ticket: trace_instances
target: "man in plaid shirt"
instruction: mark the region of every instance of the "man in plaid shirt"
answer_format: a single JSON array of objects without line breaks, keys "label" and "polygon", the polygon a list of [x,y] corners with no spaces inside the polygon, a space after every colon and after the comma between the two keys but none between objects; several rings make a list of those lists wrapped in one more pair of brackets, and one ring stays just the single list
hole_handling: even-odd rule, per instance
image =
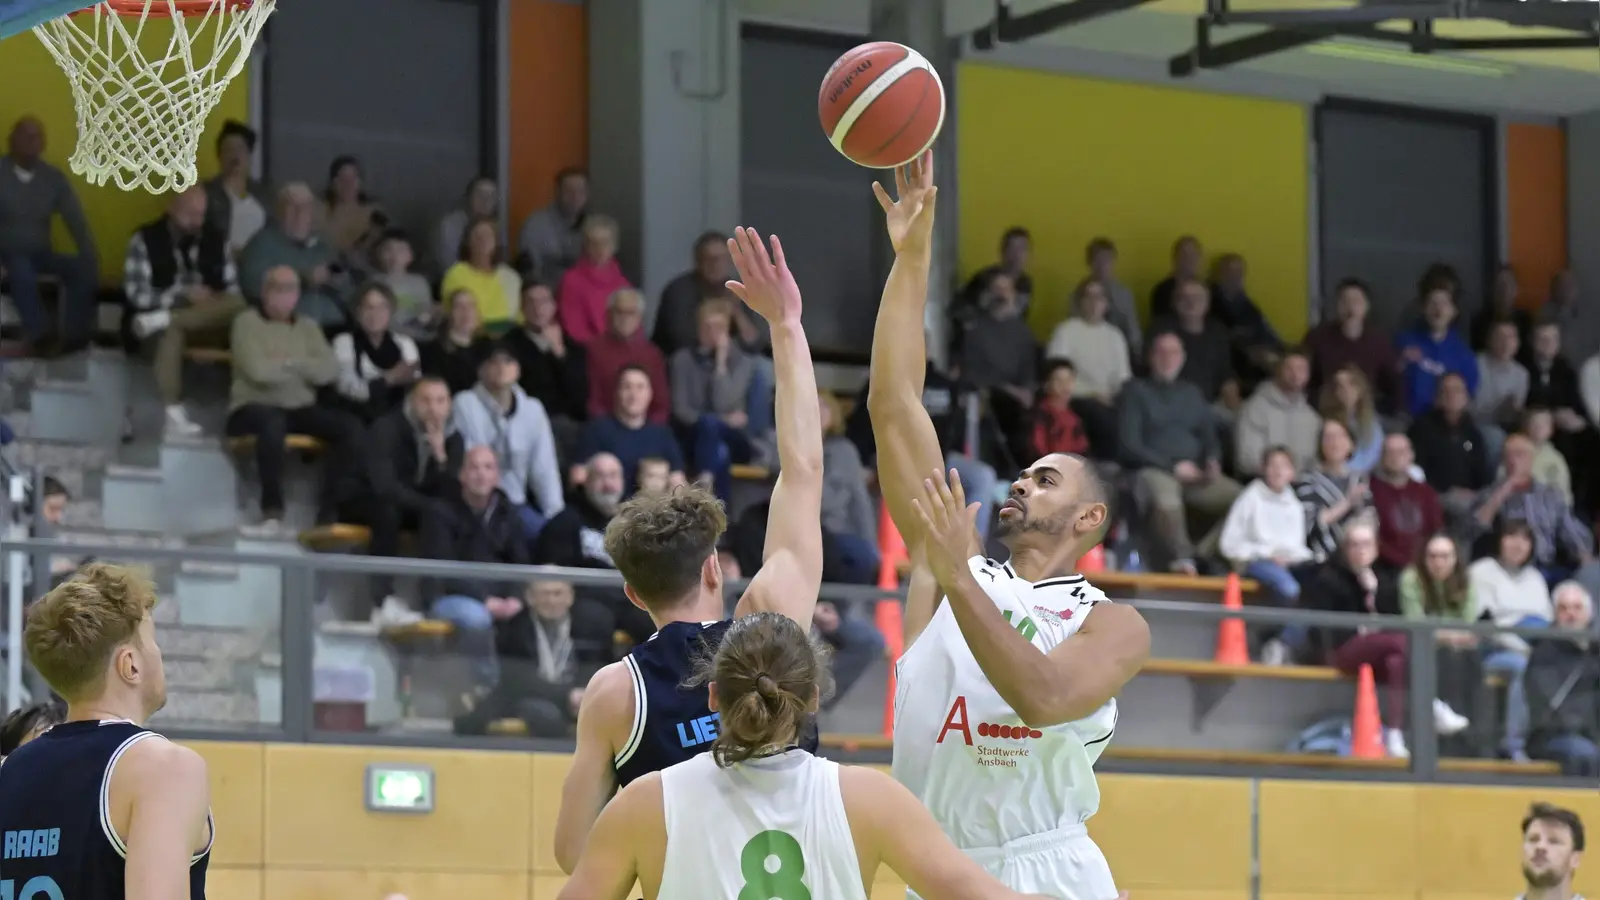
[{"label": "man in plaid shirt", "polygon": [[184,350],[191,339],[224,344],[234,317],[247,306],[238,289],[236,270],[228,249],[226,232],[206,222],[207,196],[202,188],[196,187],[173,197],[165,215],[135,231],[129,242],[124,264],[125,292],[133,312],[132,332],[139,339],[159,335],[154,366],[157,383],[166,407],[166,426],[169,434],[194,436],[202,429],[188,417],[183,406],[181,380]]}]

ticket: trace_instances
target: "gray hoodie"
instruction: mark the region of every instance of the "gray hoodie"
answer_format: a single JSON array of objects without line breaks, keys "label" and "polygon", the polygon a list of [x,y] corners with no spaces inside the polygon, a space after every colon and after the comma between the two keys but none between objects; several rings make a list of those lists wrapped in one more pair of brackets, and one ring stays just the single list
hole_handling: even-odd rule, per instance
[{"label": "gray hoodie", "polygon": [[551,424],[543,405],[516,385],[512,385],[513,401],[510,411],[504,410],[483,385],[455,395],[451,420],[463,436],[467,449],[486,445],[493,449],[501,470],[499,487],[515,504],[532,503],[549,519],[564,510],[564,496]]}]

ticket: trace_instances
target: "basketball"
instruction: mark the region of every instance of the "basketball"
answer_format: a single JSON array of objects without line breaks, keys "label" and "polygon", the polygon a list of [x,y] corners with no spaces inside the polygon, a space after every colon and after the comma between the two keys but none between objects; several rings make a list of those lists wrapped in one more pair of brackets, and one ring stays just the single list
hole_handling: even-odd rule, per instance
[{"label": "basketball", "polygon": [[822,82],[818,103],[821,126],[835,148],[859,166],[882,169],[894,168],[913,161],[934,142],[944,121],[945,99],[942,84],[931,63],[915,50],[894,42],[870,42],[848,51],[829,68]]}]

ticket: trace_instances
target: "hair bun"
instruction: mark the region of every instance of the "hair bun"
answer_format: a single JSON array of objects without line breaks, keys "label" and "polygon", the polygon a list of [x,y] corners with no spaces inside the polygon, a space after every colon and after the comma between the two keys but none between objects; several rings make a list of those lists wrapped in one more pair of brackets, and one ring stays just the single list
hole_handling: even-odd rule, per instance
[{"label": "hair bun", "polygon": [[755,683],[757,691],[764,699],[770,702],[778,699],[779,691],[777,682],[769,675],[761,672],[757,677]]}]

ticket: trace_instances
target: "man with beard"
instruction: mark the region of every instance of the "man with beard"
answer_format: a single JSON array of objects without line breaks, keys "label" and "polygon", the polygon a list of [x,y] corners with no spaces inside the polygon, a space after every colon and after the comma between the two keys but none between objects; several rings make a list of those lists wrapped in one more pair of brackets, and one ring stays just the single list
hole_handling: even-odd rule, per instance
[{"label": "man with beard", "polygon": [[1575,812],[1546,803],[1533,803],[1522,822],[1522,871],[1526,887],[1517,900],[1581,900],[1581,896],[1574,891],[1572,880],[1581,862],[1586,843],[1582,820]]},{"label": "man with beard", "polygon": [[619,458],[608,452],[598,452],[583,463],[587,475],[576,497],[571,498],[564,510],[548,522],[535,545],[534,556],[535,563],[569,567],[592,568],[614,568],[612,560],[604,549],[604,529],[616,513],[624,494],[625,474]]}]

